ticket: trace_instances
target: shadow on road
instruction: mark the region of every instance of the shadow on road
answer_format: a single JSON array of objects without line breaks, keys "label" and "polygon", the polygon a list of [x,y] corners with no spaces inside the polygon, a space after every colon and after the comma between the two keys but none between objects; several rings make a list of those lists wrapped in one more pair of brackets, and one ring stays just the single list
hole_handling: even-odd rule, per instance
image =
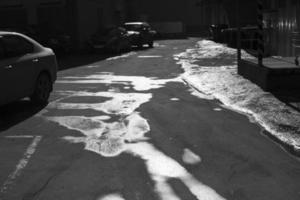
[{"label": "shadow on road", "polygon": [[70,55],[66,57],[60,58],[58,58],[58,69],[59,71],[66,70],[72,68],[78,67],[86,65],[100,61],[116,55],[110,54],[101,54],[96,53],[92,54],[76,54]]},{"label": "shadow on road", "polygon": [[[117,56],[130,52],[130,51],[125,51],[121,53],[112,53],[104,52],[99,50],[99,51],[92,53],[77,53],[64,57],[59,57],[57,58],[58,62],[58,69],[59,71],[66,70],[72,68],[88,65],[93,63],[101,61],[111,57]],[[142,50],[152,49],[147,46],[139,47],[134,47],[136,46],[132,47],[131,51],[144,51]]]},{"label": "shadow on road", "polygon": [[289,90],[287,91],[279,91],[273,92],[273,95],[281,101],[283,102],[297,111],[300,112],[300,90]]},{"label": "shadow on road", "polygon": [[0,132],[4,131],[17,124],[31,117],[43,109],[46,105],[42,106],[31,103],[31,101],[27,100],[20,100],[0,107]]}]

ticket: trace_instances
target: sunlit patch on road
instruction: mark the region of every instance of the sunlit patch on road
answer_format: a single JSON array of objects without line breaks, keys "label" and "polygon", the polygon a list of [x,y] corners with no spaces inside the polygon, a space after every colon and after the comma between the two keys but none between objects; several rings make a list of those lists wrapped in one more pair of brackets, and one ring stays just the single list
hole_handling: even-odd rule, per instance
[{"label": "sunlit patch on road", "polygon": [[97,73],[92,75],[87,76],[69,77],[64,77],[60,80],[57,81],[57,83],[68,84],[121,84],[127,86],[132,86],[134,90],[139,91],[145,91],[153,89],[163,88],[165,84],[171,82],[182,82],[182,80],[178,77],[179,78],[167,79],[159,79],[154,77],[132,76],[120,76],[112,74],[109,74]]},{"label": "sunlit patch on road", "polygon": [[217,111],[222,111],[222,109],[220,108],[215,108],[212,110]]},{"label": "sunlit patch on road", "polygon": [[124,58],[128,58],[129,57],[138,54],[135,52],[128,52],[130,53],[123,54],[119,56],[116,56],[105,59],[109,61],[112,60],[116,60]]},{"label": "sunlit patch on road", "polygon": [[197,163],[201,162],[201,160],[200,156],[197,155],[189,149],[185,148],[183,152],[182,159],[184,163],[189,164],[199,164]]},{"label": "sunlit patch on road", "polygon": [[89,68],[95,68],[100,66],[98,65],[89,65],[85,67]]},{"label": "sunlit patch on road", "polygon": [[127,115],[131,113],[136,109],[142,104],[147,102],[152,98],[152,94],[148,93],[126,93],[104,92],[92,93],[90,92],[78,92],[73,95],[73,97],[78,96],[76,97],[83,96],[89,96],[108,97],[112,99],[99,103],[63,103],[59,102],[52,104],[49,105],[49,108],[64,109],[90,109],[104,112],[104,113],[117,115]]},{"label": "sunlit patch on road", "polygon": [[156,42],[152,45],[155,47],[166,47],[166,45],[160,44]]},{"label": "sunlit patch on road", "polygon": [[163,56],[159,55],[140,55],[142,56],[138,56],[138,58],[160,58]]},{"label": "sunlit patch on road", "polygon": [[110,195],[106,195],[99,198],[96,200],[126,200],[119,194],[108,194]]},{"label": "sunlit patch on road", "polygon": [[174,101],[179,101],[181,99],[177,98],[172,98],[169,100]]},{"label": "sunlit patch on road", "polygon": [[147,168],[152,177],[155,182],[155,188],[162,200],[179,199],[173,190],[168,183],[168,179],[176,178],[183,182],[192,194],[199,200],[211,200],[209,199],[218,200],[224,200],[224,198],[219,195],[212,189],[199,181],[182,166],[177,162],[160,151],[155,148],[152,144],[145,142],[138,143],[134,143],[129,145],[129,151],[146,161]]}]

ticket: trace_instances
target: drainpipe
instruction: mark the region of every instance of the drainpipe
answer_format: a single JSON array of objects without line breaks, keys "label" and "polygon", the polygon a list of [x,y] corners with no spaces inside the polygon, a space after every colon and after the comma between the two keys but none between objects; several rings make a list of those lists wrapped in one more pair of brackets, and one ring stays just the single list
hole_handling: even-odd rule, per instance
[{"label": "drainpipe", "polygon": [[239,0],[237,0],[235,1],[236,5],[236,17],[237,33],[237,56],[238,64],[240,63],[241,57],[241,33],[240,18],[239,20],[240,16],[240,11],[239,13],[240,5]]},{"label": "drainpipe", "polygon": [[263,22],[263,0],[257,0],[257,17],[258,35],[258,42],[257,40],[258,48],[258,65],[261,66],[263,65],[264,46]]},{"label": "drainpipe", "polygon": [[24,6],[26,9],[27,17],[27,21],[28,25],[37,25],[38,22],[37,17],[37,13],[38,1],[36,0],[30,0],[28,1],[24,1]]}]

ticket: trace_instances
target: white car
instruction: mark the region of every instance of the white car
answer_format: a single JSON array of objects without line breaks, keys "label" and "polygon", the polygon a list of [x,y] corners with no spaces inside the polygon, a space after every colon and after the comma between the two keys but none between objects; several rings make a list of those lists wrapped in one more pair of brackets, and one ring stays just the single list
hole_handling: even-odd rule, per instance
[{"label": "white car", "polygon": [[0,106],[25,97],[29,97],[34,103],[43,104],[47,103],[57,75],[57,64],[56,57],[52,50],[44,47],[40,44],[32,39],[22,34],[13,32],[0,32]]}]

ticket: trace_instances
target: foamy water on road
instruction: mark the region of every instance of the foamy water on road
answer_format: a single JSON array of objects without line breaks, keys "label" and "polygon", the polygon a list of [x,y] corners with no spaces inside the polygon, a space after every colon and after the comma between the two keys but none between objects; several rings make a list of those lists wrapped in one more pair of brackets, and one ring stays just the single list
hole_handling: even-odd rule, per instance
[{"label": "foamy water on road", "polygon": [[[237,65],[222,65],[216,66],[215,59],[222,59],[226,60],[231,59],[233,64],[236,59],[236,50],[214,42],[206,40],[203,40],[198,42],[198,43],[194,49],[189,49],[182,53],[175,55],[174,58],[181,65],[185,72],[182,77],[186,82],[202,93],[196,95],[202,98],[210,99],[214,98],[219,100],[226,106],[237,111],[250,115],[262,126],[274,136],[283,142],[293,147],[296,151],[300,150],[300,113],[277,99],[270,93],[264,91],[256,85],[240,76],[237,73]],[[242,57],[247,58],[252,57],[242,50]],[[205,59],[205,65],[201,65],[202,59]],[[208,60],[209,60],[211,64],[210,66]]]}]

